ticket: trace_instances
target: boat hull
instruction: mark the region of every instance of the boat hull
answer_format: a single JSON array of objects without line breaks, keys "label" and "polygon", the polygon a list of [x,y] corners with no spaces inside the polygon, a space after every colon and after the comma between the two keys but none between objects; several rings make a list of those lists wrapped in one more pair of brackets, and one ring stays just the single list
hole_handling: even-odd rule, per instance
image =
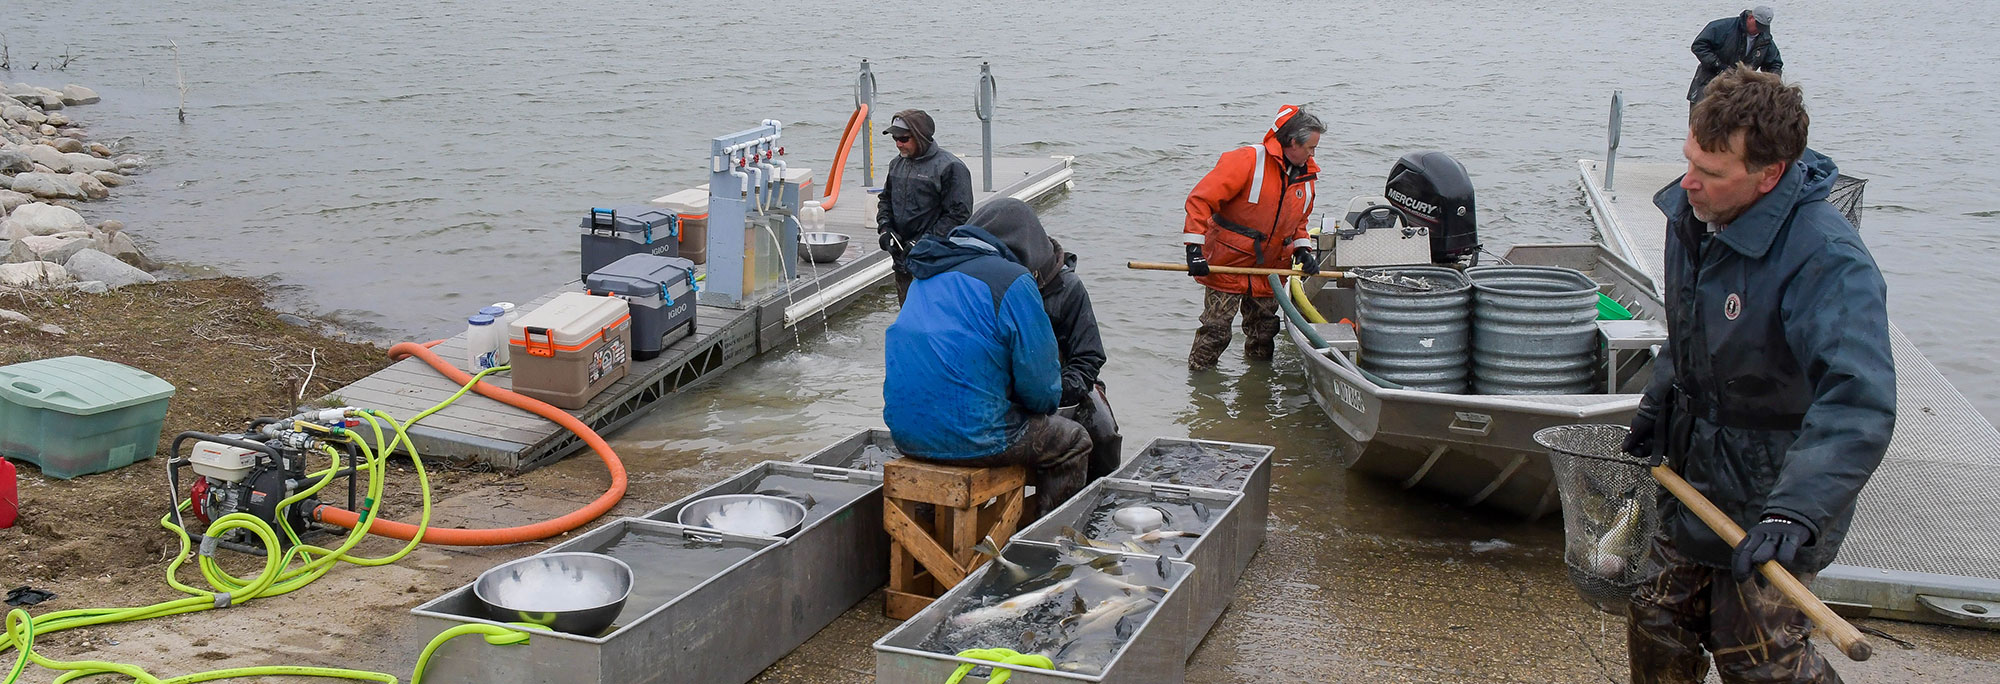
[{"label": "boat hull", "polygon": [[[1650,375],[1650,361],[1620,372],[1619,393],[1563,395],[1484,395],[1439,393],[1378,387],[1327,354],[1355,352],[1354,337],[1339,325],[1313,325],[1333,343],[1333,350],[1320,350],[1289,318],[1285,325],[1288,338],[1305,356],[1310,396],[1340,430],[1338,461],[1345,467],[1388,479],[1406,488],[1431,492],[1470,507],[1491,507],[1534,520],[1561,507],[1546,451],[1533,441],[1533,433],[1546,427],[1582,423],[1629,424],[1640,398],[1636,392]],[[1657,297],[1649,297],[1648,285],[1627,277],[1631,268],[1593,244],[1521,246],[1507,254],[1513,263],[1541,263],[1579,268],[1607,286],[1607,292],[1644,314],[1656,313]],[[1311,298],[1331,321],[1350,316],[1351,298],[1330,287]]]}]

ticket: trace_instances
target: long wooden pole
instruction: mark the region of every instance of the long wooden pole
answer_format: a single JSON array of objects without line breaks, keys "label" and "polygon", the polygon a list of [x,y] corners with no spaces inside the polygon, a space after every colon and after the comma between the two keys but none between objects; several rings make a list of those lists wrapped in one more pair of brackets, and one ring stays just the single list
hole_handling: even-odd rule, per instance
[{"label": "long wooden pole", "polygon": [[[1212,273],[1246,275],[1268,275],[1291,276],[1335,279],[1353,277],[1353,274],[1343,271],[1330,271],[1324,270],[1316,274],[1310,274],[1293,269],[1259,268],[1210,265],[1209,269]],[[1131,261],[1127,264],[1130,269],[1186,272],[1189,268],[1184,264],[1156,262],[1145,262]]]},{"label": "long wooden pole", "polygon": [[[1775,585],[1786,598],[1808,615],[1848,658],[1857,662],[1867,660],[1872,654],[1872,646],[1856,628],[1834,612],[1788,571],[1775,561],[1766,561],[1757,568],[1764,577]],[[1694,513],[1727,543],[1734,547],[1742,542],[1746,532],[1676,473],[1662,465],[1651,468],[1652,476]]]}]

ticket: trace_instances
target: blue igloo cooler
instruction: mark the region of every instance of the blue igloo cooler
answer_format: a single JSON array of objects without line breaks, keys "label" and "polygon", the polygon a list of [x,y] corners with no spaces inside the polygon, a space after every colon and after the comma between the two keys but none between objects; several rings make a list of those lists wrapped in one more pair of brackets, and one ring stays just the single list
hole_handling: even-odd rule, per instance
[{"label": "blue igloo cooler", "polygon": [[696,304],[693,262],[687,259],[633,253],[587,275],[583,281],[590,294],[617,296],[629,302],[632,321],[632,350],[634,360],[647,360],[657,356],[675,341],[693,333]]},{"label": "blue igloo cooler", "polygon": [[673,212],[657,207],[639,205],[608,209],[593,208],[581,223],[581,275],[585,276],[628,255],[641,254],[669,257],[679,256],[679,217]]}]

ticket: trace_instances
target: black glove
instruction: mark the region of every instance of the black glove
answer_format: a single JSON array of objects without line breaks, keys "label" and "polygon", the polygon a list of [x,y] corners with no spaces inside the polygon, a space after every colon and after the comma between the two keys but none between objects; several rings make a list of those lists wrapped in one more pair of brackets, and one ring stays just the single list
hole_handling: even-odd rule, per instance
[{"label": "black glove", "polygon": [[1734,553],[1732,570],[1735,580],[1740,583],[1748,580],[1753,576],[1756,567],[1766,561],[1775,560],[1782,566],[1788,566],[1794,561],[1799,549],[1810,541],[1811,534],[1805,525],[1781,516],[1767,514],[1759,523],[1749,529],[1744,539],[1737,545]]},{"label": "black glove", "polygon": [[1299,263],[1299,269],[1305,273],[1311,275],[1315,275],[1320,272],[1320,268],[1311,248],[1307,247],[1299,247],[1295,249],[1294,254]]},{"label": "black glove", "polygon": [[1060,404],[1065,406],[1074,405],[1081,405],[1087,401],[1087,388],[1082,382],[1071,382],[1066,379],[1062,384]]},{"label": "black glove", "polygon": [[1630,429],[1621,446],[1623,452],[1644,459],[1649,459],[1656,455],[1653,449],[1657,433],[1657,418],[1650,412],[1642,409],[1635,416],[1630,425]]},{"label": "black glove", "polygon": [[1197,244],[1186,244],[1186,259],[1189,275],[1193,277],[1206,276],[1210,274],[1209,264],[1202,252],[1202,246]]},{"label": "black glove", "polygon": [[878,243],[882,250],[894,254],[895,238],[891,233],[884,231],[879,234]]}]

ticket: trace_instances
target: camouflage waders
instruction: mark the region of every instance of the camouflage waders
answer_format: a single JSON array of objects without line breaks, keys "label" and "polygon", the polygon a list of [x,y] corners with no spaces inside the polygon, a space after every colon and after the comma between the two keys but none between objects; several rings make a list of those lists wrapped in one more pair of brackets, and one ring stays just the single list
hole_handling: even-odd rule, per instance
[{"label": "camouflage waders", "polygon": [[1243,319],[1242,328],[1246,338],[1244,355],[1250,359],[1269,360],[1274,354],[1275,336],[1279,328],[1277,313],[1279,305],[1275,297],[1259,298],[1243,294],[1227,293],[1205,288],[1204,307],[1199,319],[1200,323],[1188,360],[1190,370],[1203,370],[1214,366],[1223,352],[1228,348],[1231,338],[1230,324],[1240,310]]},{"label": "camouflage waders", "polygon": [[[1735,582],[1729,569],[1702,566],[1682,555],[1663,540],[1656,538],[1651,552],[1662,566],[1657,575],[1641,583],[1633,597],[1628,632],[1631,681],[1636,684],[1698,684],[1705,680],[1711,655],[1722,681],[1728,684],[1757,682],[1838,684],[1841,679],[1807,641],[1811,626],[1806,616],[1759,576],[1744,584]],[[1801,581],[1810,584],[1815,573],[1799,575]]]}]

